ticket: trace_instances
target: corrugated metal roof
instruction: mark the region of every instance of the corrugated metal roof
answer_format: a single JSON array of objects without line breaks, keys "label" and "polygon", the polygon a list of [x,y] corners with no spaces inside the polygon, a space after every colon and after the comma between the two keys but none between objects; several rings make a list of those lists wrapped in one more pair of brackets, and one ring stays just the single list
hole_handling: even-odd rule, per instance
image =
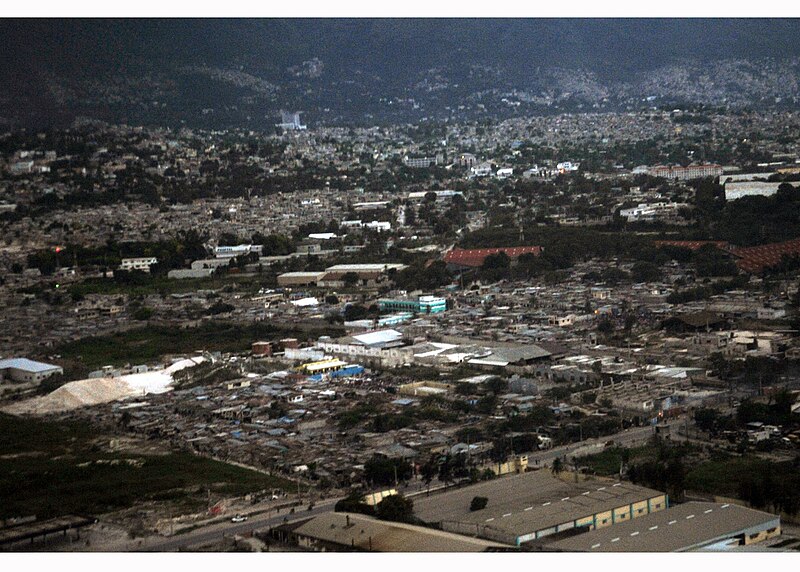
[{"label": "corrugated metal roof", "polygon": [[674,552],[685,551],[735,536],[754,529],[765,529],[780,525],[778,516],[733,504],[690,502],[666,510],[652,513],[609,527],[598,529],[550,544],[549,548],[567,551],[596,552]]},{"label": "corrugated metal roof", "polygon": [[325,271],[311,272],[297,271],[295,272],[290,272],[284,273],[279,275],[279,278],[311,278],[316,279],[321,277],[325,275]]},{"label": "corrugated metal roof", "polygon": [[339,264],[326,268],[326,272],[361,272],[382,272],[391,269],[401,270],[406,266],[399,263],[365,263],[363,264]]},{"label": "corrugated metal roof", "polygon": [[760,272],[766,268],[776,265],[781,262],[783,256],[795,256],[800,255],[800,238],[778,243],[774,243],[751,247],[735,249],[732,253],[739,258],[737,264],[739,268],[748,272],[756,273]]},{"label": "corrugated metal roof", "polygon": [[507,247],[476,249],[462,249],[454,248],[445,255],[444,260],[446,263],[459,265],[463,266],[478,267],[482,265],[487,256],[503,252],[510,258],[514,259],[524,254],[531,254],[538,256],[541,252],[541,246],[520,246],[518,247]]},{"label": "corrugated metal roof", "polygon": [[60,366],[38,362],[25,358],[13,358],[9,359],[0,360],[0,369],[17,369],[33,373],[37,373],[61,369]]},{"label": "corrugated metal roof", "polygon": [[382,552],[481,552],[491,547],[499,547],[504,546],[497,543],[427,528],[401,523],[381,521],[364,515],[329,512],[318,516],[303,524],[294,530],[295,534],[358,549]]},{"label": "corrugated metal roof", "polygon": [[389,330],[384,330],[355,335],[351,336],[360,343],[369,346],[390,343],[402,339],[402,334],[396,330],[388,329]]},{"label": "corrugated metal roof", "polygon": [[[552,476],[549,471],[534,471],[511,477],[489,481],[415,501],[415,512],[419,518],[428,523],[447,521],[490,526],[513,536],[520,536],[594,514],[665,494],[660,492],[628,483],[609,483],[597,482],[568,483]],[[479,511],[469,511],[470,501],[475,496],[483,496],[489,499],[487,507]]]},{"label": "corrugated metal roof", "polygon": [[726,248],[730,245],[725,241],[697,240],[696,241],[682,240],[657,240],[653,242],[657,246],[672,246],[693,250],[698,250],[703,246],[708,245],[712,245],[718,248]]}]

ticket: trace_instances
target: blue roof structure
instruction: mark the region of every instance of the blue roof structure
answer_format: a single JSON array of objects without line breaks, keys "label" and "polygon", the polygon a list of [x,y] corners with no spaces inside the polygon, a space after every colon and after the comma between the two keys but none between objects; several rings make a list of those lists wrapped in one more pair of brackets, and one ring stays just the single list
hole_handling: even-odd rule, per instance
[{"label": "blue roof structure", "polygon": [[329,378],[331,379],[340,377],[360,375],[364,373],[365,369],[363,366],[357,365],[349,365],[341,369],[322,374],[315,374],[307,377],[308,380],[314,382],[319,382]]},{"label": "blue roof structure", "polygon": [[365,370],[363,366],[357,365],[351,365],[346,367],[339,370],[334,371],[329,374],[332,377],[339,377],[359,375],[363,374]]}]

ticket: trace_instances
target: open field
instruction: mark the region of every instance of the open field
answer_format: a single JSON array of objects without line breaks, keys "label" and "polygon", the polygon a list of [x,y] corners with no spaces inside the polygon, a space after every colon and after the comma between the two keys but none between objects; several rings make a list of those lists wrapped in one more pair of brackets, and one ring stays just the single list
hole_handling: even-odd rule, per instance
[{"label": "open field", "polygon": [[244,325],[221,322],[209,322],[198,327],[182,330],[161,326],[150,326],[105,336],[86,338],[64,344],[56,349],[65,361],[78,362],[89,370],[108,365],[134,364],[156,360],[162,355],[191,353],[198,350],[229,352],[238,352],[248,350],[252,342],[260,340],[272,340],[284,337],[295,337],[301,339],[323,335],[341,335],[343,330],[327,326],[312,327],[288,326],[263,323]]},{"label": "open field", "polygon": [[165,276],[145,276],[141,283],[127,283],[108,278],[90,278],[68,286],[68,292],[73,295],[101,294],[105,295],[126,294],[132,296],[158,294],[169,294],[202,290],[215,290],[225,287],[231,287],[251,291],[256,291],[265,285],[263,278],[256,276],[244,276],[234,274],[230,275],[185,279],[170,279]]},{"label": "open field", "polygon": [[800,491],[800,474],[797,462],[777,462],[749,455],[744,457],[732,456],[725,458],[720,458],[697,464],[687,474],[687,488],[694,490],[722,495],[739,497],[750,489],[757,488],[762,485],[771,489],[775,488],[788,491]]},{"label": "open field", "polygon": [[[684,444],[681,455],[683,475],[678,479],[680,490],[740,499],[757,508],[783,512],[793,515],[800,511],[800,457],[790,461],[776,461],[749,454],[742,456],[719,451],[703,452],[696,448],[687,450]],[[642,447],[627,449],[616,447],[607,449],[600,453],[580,458],[579,463],[599,475],[611,476],[619,473],[621,462],[630,467],[637,465],[646,469],[637,471],[642,479],[654,478],[658,471],[652,468],[659,465],[670,466],[672,471],[679,469],[667,459],[659,459],[659,451],[654,445],[649,444]],[[645,484],[658,488],[655,482]]]},{"label": "open field", "polygon": [[100,439],[90,426],[82,423],[41,421],[0,415],[0,518],[35,514],[40,519],[67,514],[99,514],[129,507],[139,502],[162,501],[187,511],[200,510],[205,506],[209,495],[243,495],[249,492],[274,489],[291,489],[292,483],[283,479],[185,453],[117,452],[106,449],[109,439]]},{"label": "open field", "polygon": [[649,445],[644,445],[639,447],[627,448],[617,446],[613,447],[608,447],[601,452],[593,455],[578,458],[578,465],[582,467],[587,467],[592,472],[598,475],[605,476],[613,476],[619,474],[621,464],[626,461],[631,462],[654,458],[656,454],[655,449]]}]

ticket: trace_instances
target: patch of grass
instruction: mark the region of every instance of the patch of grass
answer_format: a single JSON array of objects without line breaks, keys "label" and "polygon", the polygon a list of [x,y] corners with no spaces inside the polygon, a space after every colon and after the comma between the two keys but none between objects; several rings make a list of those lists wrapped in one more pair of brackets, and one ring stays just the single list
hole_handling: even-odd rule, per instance
[{"label": "patch of grass", "polygon": [[102,452],[94,443],[97,436],[88,425],[15,418],[0,414],[0,518],[34,514],[41,518],[49,518],[65,514],[97,514],[129,507],[140,501],[169,502],[188,509],[202,508],[206,500],[206,489],[223,494],[240,495],[260,490],[279,489],[291,490],[292,483],[283,479],[186,453],[171,453],[164,455],[150,455]]},{"label": "patch of grass", "polygon": [[377,410],[375,405],[367,403],[358,403],[351,408],[343,410],[336,414],[336,418],[338,422],[340,429],[345,430],[354,427],[372,416]]},{"label": "patch of grass", "polygon": [[695,464],[687,474],[686,483],[688,489],[720,495],[738,498],[747,502],[753,507],[768,510],[772,512],[783,512],[793,515],[800,513],[800,456],[791,461],[776,462],[752,456],[719,458]]},{"label": "patch of grass", "polygon": [[725,459],[712,460],[695,464],[687,474],[687,488],[703,492],[710,492],[724,496],[737,496],[739,492],[739,484],[743,477],[750,475],[764,475],[770,473],[774,475],[778,472],[781,464],[754,457],[732,457]]},{"label": "patch of grass", "polygon": [[50,457],[54,457],[70,453],[76,446],[85,448],[96,435],[89,424],[84,422],[68,421],[57,423],[25,418],[18,418],[0,413],[0,455],[13,455],[34,452],[43,453]]},{"label": "patch of grass", "polygon": [[326,335],[338,336],[344,333],[342,329],[325,326],[306,328],[260,323],[245,325],[222,322],[208,322],[198,327],[184,330],[161,326],[150,326],[105,336],[86,338],[60,345],[56,350],[65,360],[79,361],[87,368],[97,368],[106,365],[119,365],[152,361],[163,355],[189,353],[199,350],[231,352],[247,351],[253,341],[278,339],[284,337],[293,337],[304,339]]},{"label": "patch of grass", "polygon": [[199,290],[217,290],[227,286],[257,290],[261,285],[257,278],[249,276],[245,277],[233,275],[214,276],[202,278],[170,279],[165,276],[153,276],[145,276],[146,282],[139,284],[130,284],[110,278],[90,278],[69,286],[68,291],[71,295],[101,294],[108,295],[127,294],[131,296],[145,296],[155,294],[168,294],[194,291]]},{"label": "patch of grass", "polygon": [[621,462],[629,463],[655,457],[657,451],[650,445],[642,445],[644,446],[633,448],[625,448],[617,446],[606,448],[601,452],[596,454],[584,456],[577,459],[579,466],[584,466],[589,468],[589,470],[600,476],[611,476],[619,474]]}]

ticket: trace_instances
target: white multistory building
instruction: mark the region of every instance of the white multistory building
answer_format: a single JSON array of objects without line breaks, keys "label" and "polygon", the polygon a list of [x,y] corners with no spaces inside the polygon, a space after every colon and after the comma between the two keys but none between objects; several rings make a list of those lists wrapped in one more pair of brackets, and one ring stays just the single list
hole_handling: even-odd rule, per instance
[{"label": "white multistory building", "polygon": [[120,269],[125,271],[138,270],[145,272],[150,272],[150,266],[157,264],[158,260],[156,257],[139,257],[137,258],[124,258],[121,262]]}]

